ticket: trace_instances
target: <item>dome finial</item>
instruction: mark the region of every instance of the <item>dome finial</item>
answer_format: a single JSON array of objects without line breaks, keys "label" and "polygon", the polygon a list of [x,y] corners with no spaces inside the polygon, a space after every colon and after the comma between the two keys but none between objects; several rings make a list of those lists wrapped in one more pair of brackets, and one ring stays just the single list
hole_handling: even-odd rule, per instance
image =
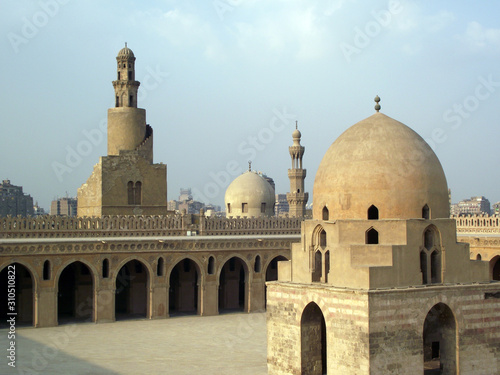
[{"label": "dome finial", "polygon": [[125,48],[127,48],[127,42],[125,42]]},{"label": "dome finial", "polygon": [[381,108],[380,103],[379,105],[380,100],[381,100],[379,96],[377,95],[374,100],[376,103],[375,107],[374,107],[377,113],[378,112],[379,112]]},{"label": "dome finial", "polygon": [[296,131],[298,128],[298,121],[296,119]]},{"label": "dome finial", "polygon": [[249,172],[251,172],[251,163],[252,163],[249,159],[248,163],[249,167]]}]

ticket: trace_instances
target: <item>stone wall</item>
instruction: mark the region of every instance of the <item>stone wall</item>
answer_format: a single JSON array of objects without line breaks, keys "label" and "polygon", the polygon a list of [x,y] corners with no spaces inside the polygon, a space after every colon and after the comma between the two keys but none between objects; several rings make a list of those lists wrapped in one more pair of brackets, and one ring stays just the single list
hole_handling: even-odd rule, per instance
[{"label": "stone wall", "polygon": [[[424,323],[433,306],[443,306],[451,312],[450,320],[456,327],[456,334],[441,342],[442,363],[446,369],[456,367],[456,372],[444,372],[451,373],[482,375],[498,374],[500,370],[500,283],[492,283],[461,285],[449,285],[373,290],[356,290],[331,287],[314,284],[309,285],[292,283],[270,282],[268,286],[268,367],[270,375],[301,374],[301,317],[305,307],[312,302],[319,306],[326,320],[327,352],[327,363],[328,373],[352,375],[365,374],[422,374],[424,366]],[[437,325],[443,324],[438,320]],[[316,374],[311,371],[307,374]]]}]

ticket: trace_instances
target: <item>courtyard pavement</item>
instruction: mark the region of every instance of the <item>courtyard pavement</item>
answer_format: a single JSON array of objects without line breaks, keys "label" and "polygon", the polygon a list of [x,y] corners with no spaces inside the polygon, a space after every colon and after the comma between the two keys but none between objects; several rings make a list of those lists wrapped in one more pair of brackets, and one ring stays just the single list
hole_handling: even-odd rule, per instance
[{"label": "courtyard pavement", "polygon": [[208,317],[190,316],[181,316],[158,320],[132,320],[101,324],[90,323],[68,324],[47,328],[17,327],[15,340],[16,356],[15,368],[8,366],[9,341],[7,329],[0,329],[0,375],[18,374],[41,375],[135,375],[164,374],[181,375],[185,374],[230,375],[267,375],[266,354],[266,313],[235,313]]}]

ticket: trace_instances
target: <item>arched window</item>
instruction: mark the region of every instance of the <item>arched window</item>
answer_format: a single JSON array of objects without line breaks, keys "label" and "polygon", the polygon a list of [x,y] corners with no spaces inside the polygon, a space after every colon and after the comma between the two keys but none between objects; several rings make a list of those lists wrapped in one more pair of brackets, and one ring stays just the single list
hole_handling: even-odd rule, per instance
[{"label": "arched window", "polygon": [[231,204],[229,203],[227,203],[227,212],[230,213],[231,213]]},{"label": "arched window", "polygon": [[138,180],[134,185],[134,182],[130,181],[127,184],[127,190],[128,204],[131,205],[139,205],[141,204],[142,196],[142,183]]},{"label": "arched window", "polygon": [[321,281],[322,271],[322,255],[320,250],[315,251],[314,260],[314,269],[312,275],[312,281],[315,282],[319,282]]},{"label": "arched window", "polygon": [[109,276],[109,261],[108,259],[104,259],[102,263],[102,277],[104,278],[108,278]]},{"label": "arched window", "polygon": [[134,203],[134,185],[132,181],[129,181],[127,184],[127,189],[128,203],[129,205],[133,205]]},{"label": "arched window", "polygon": [[431,283],[441,283],[441,258],[440,253],[436,250],[432,252],[431,257]]},{"label": "arched window", "polygon": [[322,214],[322,219],[325,220],[329,220],[329,211],[327,207],[325,207],[327,206],[323,207]]},{"label": "arched window", "polygon": [[50,280],[51,276],[50,264],[49,260],[46,260],[43,265],[43,280]]},{"label": "arched window", "polygon": [[254,270],[257,273],[261,272],[261,259],[260,255],[257,255],[255,259]]},{"label": "arched window", "polygon": [[320,246],[325,247],[327,244],[327,239],[325,230],[321,230],[320,234],[319,235],[319,242]]},{"label": "arched window", "polygon": [[435,240],[434,235],[434,231],[430,229],[427,229],[424,234],[424,246],[427,250],[431,250],[433,248]]},{"label": "arched window", "polygon": [[208,274],[213,275],[215,272],[215,260],[213,256],[210,256],[208,262],[208,271],[207,269]]},{"label": "arched window", "polygon": [[378,220],[379,218],[379,212],[377,207],[373,205],[371,205],[368,210],[368,220]]},{"label": "arched window", "polygon": [[142,197],[142,183],[139,181],[137,181],[135,185],[135,192],[134,196],[135,196],[134,200],[134,204],[137,205],[141,205]]},{"label": "arched window", "polygon": [[428,219],[426,220],[430,219],[430,210],[428,205],[426,203],[422,209],[422,218],[424,219]]},{"label": "arched window", "polygon": [[420,267],[422,275],[422,282],[423,284],[427,284],[428,283],[427,268],[427,255],[425,251],[421,251],[420,254]]},{"label": "arched window", "polygon": [[330,268],[330,251],[326,251],[325,256],[325,283],[329,282],[328,281],[329,272]]},{"label": "arched window", "polygon": [[366,232],[365,237],[365,243],[368,244],[378,244],[379,242],[379,237],[378,232],[373,228],[371,228]]},{"label": "arched window", "polygon": [[161,257],[158,258],[157,267],[157,276],[163,276],[164,274],[164,259]]},{"label": "arched window", "polygon": [[480,260],[478,261],[482,260],[482,258],[481,254],[477,254],[476,259],[476,260]]},{"label": "arched window", "polygon": [[442,274],[440,242],[440,237],[437,228],[433,226],[428,226],[424,232],[423,237],[423,247],[421,247],[420,262],[423,284],[440,283],[442,282]]},{"label": "arched window", "polygon": [[266,204],[267,203],[263,202],[261,204],[261,213],[265,213],[266,211]]}]

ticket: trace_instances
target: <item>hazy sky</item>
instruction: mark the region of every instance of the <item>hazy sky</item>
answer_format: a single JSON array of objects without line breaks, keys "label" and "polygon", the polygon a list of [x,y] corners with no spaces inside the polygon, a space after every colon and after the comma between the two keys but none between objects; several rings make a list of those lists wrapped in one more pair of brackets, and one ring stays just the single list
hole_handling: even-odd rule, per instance
[{"label": "hazy sky", "polygon": [[499,151],[500,81],[500,1],[374,1],[310,0],[304,1],[266,0],[152,1],[0,0],[0,40],[3,89],[0,93],[2,131],[0,177],[22,187],[47,210],[55,197],[76,196],[77,189],[90,175],[100,156],[107,155],[105,124],[108,108],[114,106],[114,92],[111,82],[116,76],[116,55],[126,41],[136,56],[136,78],[141,81],[139,106],[147,110],[147,121],[154,128],[154,161],[167,164],[168,199],[177,199],[180,187],[192,187],[197,199],[222,205],[227,184],[247,168],[251,158],[254,167],[275,179],[277,192],[289,192],[287,170],[291,164],[288,149],[297,119],[306,151],[303,164],[308,171],[305,189],[311,193],[317,168],[328,146],[348,127],[374,113],[374,96],[380,95],[382,112],[410,126],[431,144],[443,165],[454,202],[475,195],[484,195],[493,203],[500,200]]}]

